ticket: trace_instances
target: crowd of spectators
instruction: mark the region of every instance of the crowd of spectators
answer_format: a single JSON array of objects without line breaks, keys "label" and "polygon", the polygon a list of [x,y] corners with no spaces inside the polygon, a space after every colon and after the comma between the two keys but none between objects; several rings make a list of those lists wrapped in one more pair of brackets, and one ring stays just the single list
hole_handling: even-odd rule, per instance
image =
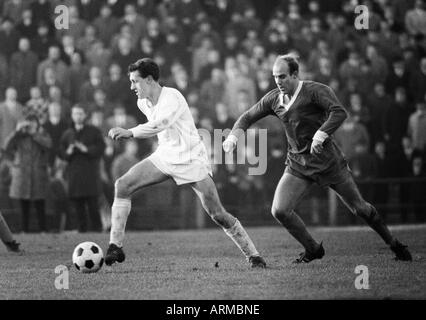
[{"label": "crowd of spectators", "polygon": [[[74,126],[71,115],[72,107],[77,104],[83,108],[88,125],[96,127],[104,138],[110,127],[119,126],[129,128],[146,120],[137,108],[136,99],[127,77],[127,66],[141,57],[152,57],[161,67],[162,84],[177,88],[187,99],[197,127],[209,130],[230,128],[237,117],[275,86],[270,70],[276,55],[295,51],[300,57],[300,78],[322,82],[333,88],[349,113],[349,118],[334,135],[349,161],[357,179],[423,177],[426,138],[426,14],[424,2],[420,0],[367,0],[360,3],[355,0],[270,0],[266,1],[224,0],[32,0],[0,0],[0,144],[3,148],[21,120],[33,114],[52,139],[48,163],[48,171],[53,189],[65,199],[66,183],[56,183],[62,180],[68,181],[67,159],[60,147],[65,131]],[[260,121],[255,127],[268,129],[268,172],[262,176],[247,176],[247,165],[215,165],[216,180],[226,205],[237,207],[243,204],[268,203],[284,167],[286,143],[281,122],[271,117]],[[102,187],[98,188],[107,201],[111,201],[111,187],[115,178],[142,157],[150,153],[155,146],[154,139],[125,144],[104,139],[99,166]],[[355,8],[358,4],[367,5],[369,17],[367,29],[356,29],[354,22],[356,17]],[[58,5],[66,5],[69,15],[69,28],[61,29],[54,23],[61,11],[54,12]],[[405,201],[412,200],[409,193],[400,197]]]}]

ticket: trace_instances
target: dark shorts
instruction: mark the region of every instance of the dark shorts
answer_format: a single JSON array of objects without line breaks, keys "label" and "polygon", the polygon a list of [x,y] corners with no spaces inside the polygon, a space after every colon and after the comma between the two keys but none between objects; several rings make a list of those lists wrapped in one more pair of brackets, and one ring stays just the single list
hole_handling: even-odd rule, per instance
[{"label": "dark shorts", "polygon": [[285,172],[300,178],[317,183],[320,186],[324,187],[341,183],[347,180],[351,175],[351,171],[344,156],[334,141],[329,139],[324,144],[324,149],[320,154],[300,153],[294,153],[288,152],[287,156]]}]

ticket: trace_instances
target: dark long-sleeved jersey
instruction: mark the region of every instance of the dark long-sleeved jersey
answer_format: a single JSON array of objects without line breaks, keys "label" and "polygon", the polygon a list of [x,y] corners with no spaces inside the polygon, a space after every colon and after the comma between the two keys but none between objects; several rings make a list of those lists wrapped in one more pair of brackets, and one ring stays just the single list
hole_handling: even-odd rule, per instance
[{"label": "dark long-sleeved jersey", "polygon": [[275,89],[270,91],[251,108],[239,117],[233,128],[231,134],[238,135],[237,129],[246,130],[255,122],[264,117],[270,115],[276,116],[282,120],[288,141],[289,149],[288,151],[292,153],[309,153],[313,137],[317,131],[325,132],[327,136],[331,136],[347,117],[346,111],[330,87],[320,83],[312,81],[300,81],[298,88],[289,102],[285,106],[283,96],[279,89]]}]

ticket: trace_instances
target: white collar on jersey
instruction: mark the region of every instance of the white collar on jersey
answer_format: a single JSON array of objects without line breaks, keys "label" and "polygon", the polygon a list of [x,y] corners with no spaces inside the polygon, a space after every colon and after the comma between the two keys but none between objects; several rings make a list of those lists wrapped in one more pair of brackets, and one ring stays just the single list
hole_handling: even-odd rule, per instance
[{"label": "white collar on jersey", "polygon": [[280,93],[279,100],[280,98],[280,105],[283,106],[287,112],[292,105],[296,99],[302,87],[304,81],[300,80],[295,92],[291,99],[288,103],[289,104],[285,104],[284,95],[283,93]]},{"label": "white collar on jersey", "polygon": [[157,106],[164,91],[163,89],[165,88],[164,85],[161,89],[160,94],[157,101],[156,105],[153,105],[153,104],[150,99],[146,98],[145,99],[146,106],[150,109],[151,109],[156,106]]}]

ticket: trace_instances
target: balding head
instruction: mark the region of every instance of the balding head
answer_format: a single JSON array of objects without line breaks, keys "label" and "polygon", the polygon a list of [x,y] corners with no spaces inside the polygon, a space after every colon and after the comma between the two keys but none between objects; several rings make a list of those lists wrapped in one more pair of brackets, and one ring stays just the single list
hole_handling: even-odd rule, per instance
[{"label": "balding head", "polygon": [[299,66],[297,59],[294,55],[287,54],[289,55],[282,55],[277,57],[274,63],[272,71],[276,84],[282,93],[288,94],[292,95],[297,86],[299,82],[298,76]]}]

